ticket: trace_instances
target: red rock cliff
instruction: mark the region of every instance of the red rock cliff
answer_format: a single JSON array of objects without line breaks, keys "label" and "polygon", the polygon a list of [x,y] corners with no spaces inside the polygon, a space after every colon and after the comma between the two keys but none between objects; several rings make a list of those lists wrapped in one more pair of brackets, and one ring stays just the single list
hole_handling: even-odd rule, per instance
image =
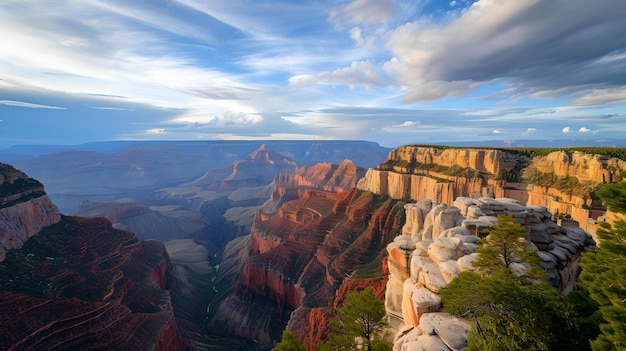
[{"label": "red rock cliff", "polygon": [[[302,198],[285,203],[276,214],[267,218],[257,217],[250,236],[250,255],[244,262],[243,273],[232,297],[217,307],[212,323],[214,327],[222,326],[226,331],[256,338],[261,349],[270,349],[288,321],[298,325],[313,318],[308,314],[318,315],[317,308],[333,306],[338,290],[347,294],[351,289],[341,289],[347,276],[360,275],[358,268],[367,262],[379,267],[372,270],[381,274],[377,280],[385,279],[380,262],[385,253],[384,247],[400,231],[404,221],[402,206],[392,199],[354,189],[340,194],[313,190],[305,191]],[[310,330],[314,335],[302,336],[310,339],[309,346],[313,347],[324,334],[326,329]],[[251,314],[258,316],[259,310],[272,311],[268,320],[251,319]],[[260,335],[259,326],[268,328]],[[289,314],[295,310],[299,310],[290,319]],[[246,327],[253,322],[257,329]],[[322,334],[315,334],[318,330],[322,330]],[[272,324],[280,327],[271,329]]]},{"label": "red rock cliff", "polygon": [[182,350],[186,348],[179,335],[167,288],[167,274],[168,258],[163,244],[153,241],[140,241],[134,233],[113,229],[109,220],[63,217],[58,223],[45,228],[22,247],[9,252],[5,261],[0,264],[0,334],[0,350],[35,350],[96,348],[101,349],[150,350]]}]

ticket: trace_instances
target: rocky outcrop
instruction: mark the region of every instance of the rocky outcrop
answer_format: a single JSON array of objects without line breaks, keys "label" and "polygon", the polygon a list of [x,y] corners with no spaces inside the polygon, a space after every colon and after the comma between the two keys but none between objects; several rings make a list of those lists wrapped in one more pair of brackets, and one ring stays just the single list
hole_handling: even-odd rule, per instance
[{"label": "rocky outcrop", "polygon": [[563,220],[556,224],[548,210],[541,206],[527,206],[513,199],[503,198],[496,199],[459,197],[454,202],[454,207],[430,200],[423,200],[405,205],[406,220],[401,233],[387,247],[390,277],[387,284],[385,305],[391,325],[397,332],[394,349],[401,350],[462,350],[470,324],[442,312],[441,299],[437,294],[463,271],[474,270],[472,263],[476,258],[476,244],[482,231],[497,222],[497,215],[511,215],[517,222],[525,226],[530,236],[532,248],[536,249],[540,258],[540,266],[545,270],[548,281],[566,295],[574,288],[581,253],[595,243],[591,236],[579,227],[577,221]]},{"label": "rocky outcrop", "polygon": [[61,218],[57,208],[46,194],[41,183],[9,165],[0,163],[0,262],[3,261],[8,250],[21,248],[24,242],[36,234],[43,228],[58,222]]},{"label": "rocky outcrop", "polygon": [[382,165],[383,169],[390,169],[397,172],[406,173],[414,173],[412,169],[421,168],[419,165],[437,165],[447,167],[451,167],[470,168],[490,177],[499,175],[503,171],[507,171],[512,169],[521,162],[527,161],[526,159],[500,150],[494,150],[474,149],[421,147],[408,145],[397,148],[390,152],[386,162]]},{"label": "rocky outcrop", "polygon": [[153,241],[141,241],[132,233],[114,229],[107,219],[87,219],[75,217],[64,217],[57,223],[47,227],[25,243],[23,247],[9,252],[5,261],[0,264],[0,308],[3,312],[0,318],[0,350],[35,350],[96,348],[103,349],[180,350],[186,349],[179,335],[168,290],[168,256],[163,244]]},{"label": "rocky outcrop", "polygon": [[478,178],[471,178],[457,177],[452,181],[444,180],[443,182],[441,177],[433,178],[434,176],[402,173],[391,171],[373,169],[369,169],[365,177],[360,180],[357,186],[360,189],[370,191],[376,194],[383,194],[388,195],[395,199],[408,199],[415,200],[431,198],[438,202],[447,203],[452,203],[456,197],[464,195],[471,195],[478,196],[485,192],[482,185],[483,181]]},{"label": "rocky outcrop", "polygon": [[557,151],[545,156],[533,158],[532,166],[542,173],[553,173],[557,176],[562,177],[575,177],[582,181],[590,181],[600,183],[608,183],[617,182],[621,180],[620,172],[626,169],[626,162],[619,159],[600,155],[592,155],[577,151],[571,152],[561,151]]}]

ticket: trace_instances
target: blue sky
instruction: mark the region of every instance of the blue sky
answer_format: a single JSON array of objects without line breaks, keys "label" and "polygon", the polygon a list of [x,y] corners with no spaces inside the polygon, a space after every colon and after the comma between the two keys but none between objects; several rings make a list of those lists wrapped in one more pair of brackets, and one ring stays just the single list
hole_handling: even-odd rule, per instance
[{"label": "blue sky", "polygon": [[626,7],[623,0],[486,0],[475,1],[329,0],[304,1],[182,0],[1,0],[0,13],[0,148],[16,144],[74,144],[92,141],[119,140],[355,139],[375,141],[390,147],[413,143],[483,140],[556,139],[626,139]]}]

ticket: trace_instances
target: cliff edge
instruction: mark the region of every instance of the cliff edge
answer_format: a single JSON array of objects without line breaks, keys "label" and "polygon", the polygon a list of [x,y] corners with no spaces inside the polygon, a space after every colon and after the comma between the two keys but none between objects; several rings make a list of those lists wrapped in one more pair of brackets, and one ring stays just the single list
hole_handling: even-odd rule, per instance
[{"label": "cliff edge", "polygon": [[25,241],[39,232],[43,228],[60,221],[60,215],[58,209],[52,202],[44,190],[44,186],[36,180],[29,177],[22,172],[9,165],[0,163],[0,262],[4,261],[7,251],[16,248],[21,248]]},{"label": "cliff edge", "polygon": [[530,156],[532,152],[514,149],[472,149],[420,146],[411,145],[400,147],[390,152],[386,160],[376,168],[368,170],[366,176],[359,181],[357,188],[378,194],[388,195],[395,199],[406,199],[415,201],[429,199],[452,206],[456,197],[472,197],[511,198],[527,204],[544,206],[556,216],[568,216],[579,222],[581,227],[587,231],[588,223],[603,215],[605,210],[594,192],[603,184],[619,181],[626,170],[626,162],[618,158],[572,150],[556,150],[540,155]]}]

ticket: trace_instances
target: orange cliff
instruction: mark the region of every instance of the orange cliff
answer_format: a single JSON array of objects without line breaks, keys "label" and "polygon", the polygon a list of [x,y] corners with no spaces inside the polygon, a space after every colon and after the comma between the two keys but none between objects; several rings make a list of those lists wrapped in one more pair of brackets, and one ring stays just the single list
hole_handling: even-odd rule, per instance
[{"label": "orange cliff", "polygon": [[[626,170],[626,162],[619,159],[579,152],[554,151],[546,156],[529,157],[518,153],[496,150],[424,147],[418,146],[403,146],[392,151],[384,162],[375,169],[370,169],[364,178],[360,180],[357,187],[378,194],[388,195],[395,199],[404,199],[415,200],[430,199],[451,206],[456,197],[464,196],[473,198],[486,197],[504,197],[518,200],[528,205],[543,205],[552,213],[571,216],[584,229],[592,228],[590,219],[596,219],[604,213],[601,202],[594,198],[593,188],[604,183],[619,181],[622,172]],[[570,189],[560,189],[540,184],[530,184],[533,173],[556,178],[575,178],[579,189],[575,192]],[[514,182],[505,180],[507,174],[518,174],[519,180]]]}]

